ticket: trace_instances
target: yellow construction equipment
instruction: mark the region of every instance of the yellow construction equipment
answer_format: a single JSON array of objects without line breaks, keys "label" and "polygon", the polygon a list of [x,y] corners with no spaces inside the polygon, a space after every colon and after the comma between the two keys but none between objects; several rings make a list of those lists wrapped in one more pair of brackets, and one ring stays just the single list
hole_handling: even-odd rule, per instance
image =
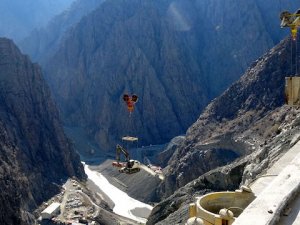
[{"label": "yellow construction equipment", "polygon": [[[300,9],[298,9],[295,13],[291,13],[287,11],[283,11],[280,15],[281,23],[281,28],[285,27],[289,27],[291,31],[291,34],[293,42],[291,44],[291,68],[293,68],[293,64],[295,64],[295,76],[285,77],[285,103],[291,106],[299,106],[300,104],[300,77],[297,77],[298,71],[298,59],[297,54],[298,56],[297,45],[297,37],[298,29],[300,26]],[[295,44],[295,51],[293,51],[293,47]]]},{"label": "yellow construction equipment", "polygon": [[291,13],[287,11],[283,11],[280,16],[281,22],[281,28],[285,27],[289,27],[291,31],[292,39],[295,40],[297,39],[297,33],[298,29],[300,26],[300,9],[295,13]]}]

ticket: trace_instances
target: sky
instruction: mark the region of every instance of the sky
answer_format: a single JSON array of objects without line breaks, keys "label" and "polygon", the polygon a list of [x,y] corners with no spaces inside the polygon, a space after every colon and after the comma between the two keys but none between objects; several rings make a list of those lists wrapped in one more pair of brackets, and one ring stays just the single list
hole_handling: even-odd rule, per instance
[{"label": "sky", "polygon": [[75,0],[16,0],[0,0],[0,37],[6,37],[12,39],[16,42],[20,41],[28,35],[34,28],[38,28],[46,25],[52,18],[68,8]]}]

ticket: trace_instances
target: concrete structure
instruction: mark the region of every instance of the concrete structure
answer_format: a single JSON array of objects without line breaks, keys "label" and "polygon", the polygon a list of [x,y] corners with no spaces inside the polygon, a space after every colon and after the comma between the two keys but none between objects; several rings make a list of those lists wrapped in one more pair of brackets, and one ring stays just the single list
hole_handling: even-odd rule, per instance
[{"label": "concrete structure", "polygon": [[[252,225],[253,223],[250,218],[252,218],[254,214],[256,219],[255,225],[300,225],[300,215],[299,211],[300,207],[300,201],[296,199],[300,192],[300,142],[298,142],[266,172],[268,174],[278,176],[264,176],[258,179],[251,187],[257,197],[247,208],[243,213],[236,221],[233,225]],[[294,202],[292,210],[295,216],[289,217],[288,213],[285,213],[287,206],[289,202]],[[279,218],[285,214],[286,218],[278,223]]]},{"label": "concrete structure", "polygon": [[285,80],[285,94],[286,102],[288,105],[295,106],[299,106],[300,104],[300,77],[286,77]]},{"label": "concrete structure", "polygon": [[[192,224],[215,225],[231,225],[235,220],[241,213],[255,198],[254,194],[251,192],[243,190],[237,190],[234,192],[221,192],[211,193],[203,196],[197,199],[196,203],[190,204],[189,213],[190,218],[186,224]],[[201,222],[197,220],[197,218],[201,218]]]},{"label": "concrete structure", "polygon": [[56,215],[58,215],[60,211],[60,203],[54,202],[44,210],[41,213],[42,220],[43,219],[50,219]]},{"label": "concrete structure", "polygon": [[[228,196],[217,193],[213,193],[204,196],[194,204],[190,204],[190,218],[186,224],[221,225],[278,225],[300,225],[300,141],[296,142],[298,140],[300,133],[295,135],[291,143],[292,148],[286,153],[272,166],[250,186],[253,193],[254,200],[245,205],[245,207],[241,207],[241,215],[233,210],[228,206],[219,204],[220,202],[224,201],[224,203],[229,202],[227,198],[233,192],[220,192],[223,193],[227,193]],[[226,216],[228,215],[228,220],[220,222],[221,215]],[[199,216],[203,220],[202,223],[196,220]],[[248,189],[241,187],[245,192],[249,191]],[[218,215],[218,210],[224,206],[225,210],[221,209]],[[232,212],[234,218],[230,218],[231,214],[228,210]],[[237,198],[244,197],[236,195]]]}]

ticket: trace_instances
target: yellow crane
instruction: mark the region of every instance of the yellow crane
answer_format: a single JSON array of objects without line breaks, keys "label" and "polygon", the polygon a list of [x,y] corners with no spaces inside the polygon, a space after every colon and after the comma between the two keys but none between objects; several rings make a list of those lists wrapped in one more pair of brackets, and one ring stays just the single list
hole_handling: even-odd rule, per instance
[{"label": "yellow crane", "polygon": [[297,33],[298,29],[300,26],[300,9],[298,9],[295,13],[291,13],[287,11],[283,11],[280,15],[281,23],[281,28],[288,27],[292,30],[291,31],[292,39],[295,41],[297,37]]},{"label": "yellow crane", "polygon": [[[298,29],[300,26],[300,9],[298,9],[295,13],[291,13],[287,11],[283,11],[280,15],[281,25],[280,23],[281,28],[287,27],[290,28],[291,32],[291,36],[296,48],[295,55],[295,65],[296,67],[295,76],[289,76],[285,78],[285,100],[286,104],[293,106],[299,106],[300,104],[300,77],[296,75],[298,75],[298,60],[297,53],[298,55],[297,46],[297,37]],[[293,42],[291,45],[291,67],[292,69],[293,68]],[[290,71],[293,72],[292,70]]]}]

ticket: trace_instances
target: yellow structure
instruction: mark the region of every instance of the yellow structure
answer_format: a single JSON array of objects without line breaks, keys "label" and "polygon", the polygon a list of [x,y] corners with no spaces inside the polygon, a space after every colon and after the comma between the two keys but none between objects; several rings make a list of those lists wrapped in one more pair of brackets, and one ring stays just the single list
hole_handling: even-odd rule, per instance
[{"label": "yellow structure", "polygon": [[[197,199],[195,203],[190,204],[189,213],[190,218],[185,225],[199,224],[204,225],[230,225],[234,222],[235,218],[239,216],[242,212],[255,198],[254,194],[248,189],[244,189],[242,190],[237,190],[234,192],[217,192],[208,194],[201,197]],[[198,217],[201,220],[197,220]],[[192,222],[195,221],[195,223]]]},{"label": "yellow structure", "polygon": [[286,77],[285,80],[285,98],[286,104],[293,106],[299,106],[300,104],[300,77]]},{"label": "yellow structure", "polygon": [[297,12],[293,14],[287,11],[282,12],[280,16],[281,22],[281,27],[289,27],[291,31],[292,39],[295,40],[297,39],[297,35],[298,29],[300,26],[300,10],[297,11]]}]

